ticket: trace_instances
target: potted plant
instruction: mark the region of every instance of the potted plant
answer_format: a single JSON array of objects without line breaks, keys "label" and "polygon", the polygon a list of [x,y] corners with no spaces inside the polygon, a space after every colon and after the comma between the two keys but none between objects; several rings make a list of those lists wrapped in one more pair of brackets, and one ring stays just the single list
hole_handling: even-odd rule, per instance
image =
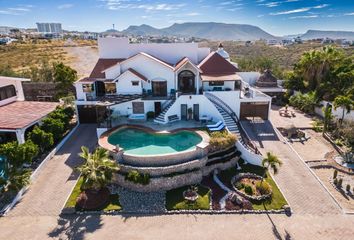
[{"label": "potted plant", "polygon": [[193,116],[193,112],[192,108],[188,108],[187,112],[188,110],[188,119],[190,119],[191,120]]},{"label": "potted plant", "polygon": [[103,207],[109,203],[110,193],[107,187],[107,184],[111,183],[113,178],[114,174],[119,171],[119,167],[117,163],[113,160],[109,159],[108,155],[108,151],[102,148],[98,148],[92,153],[90,153],[88,148],[83,146],[81,148],[82,152],[78,155],[85,160],[85,163],[77,168],[83,178],[82,191],[77,200],[76,204],[80,209],[89,210],[98,209]]}]

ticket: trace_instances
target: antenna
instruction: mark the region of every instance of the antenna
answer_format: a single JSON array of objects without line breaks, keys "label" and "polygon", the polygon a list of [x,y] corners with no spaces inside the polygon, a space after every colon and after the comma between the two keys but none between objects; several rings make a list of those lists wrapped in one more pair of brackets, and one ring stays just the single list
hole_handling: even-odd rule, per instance
[{"label": "antenna", "polygon": [[113,30],[115,30],[115,24],[113,24]]}]

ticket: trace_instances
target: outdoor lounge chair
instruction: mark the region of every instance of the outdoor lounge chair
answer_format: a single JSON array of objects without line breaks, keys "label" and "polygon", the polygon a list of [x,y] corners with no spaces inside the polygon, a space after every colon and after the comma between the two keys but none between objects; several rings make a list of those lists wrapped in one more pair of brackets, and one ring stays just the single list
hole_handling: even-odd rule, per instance
[{"label": "outdoor lounge chair", "polygon": [[220,121],[215,124],[207,125],[207,128],[216,128],[220,126],[220,125],[224,122]]},{"label": "outdoor lounge chair", "polygon": [[215,128],[209,128],[209,131],[213,132],[214,131],[220,131],[224,129],[225,127],[224,123],[223,125],[222,123],[219,127]]}]

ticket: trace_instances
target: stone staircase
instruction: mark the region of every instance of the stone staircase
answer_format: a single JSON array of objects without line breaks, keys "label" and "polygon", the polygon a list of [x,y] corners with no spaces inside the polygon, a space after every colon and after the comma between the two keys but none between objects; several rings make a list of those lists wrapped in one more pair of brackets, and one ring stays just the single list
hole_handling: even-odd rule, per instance
[{"label": "stone staircase", "polygon": [[223,118],[224,123],[227,129],[230,133],[235,134],[239,142],[247,149],[252,152],[258,152],[258,150],[251,147],[247,142],[246,144],[245,138],[240,131],[240,127],[241,127],[235,114],[230,107],[219,98],[216,96],[210,93],[205,93],[205,96],[212,102]]},{"label": "stone staircase", "polygon": [[165,121],[165,115],[170,108],[175,102],[175,99],[168,101],[166,106],[163,106],[163,110],[154,120],[155,123],[163,124],[167,123]]}]

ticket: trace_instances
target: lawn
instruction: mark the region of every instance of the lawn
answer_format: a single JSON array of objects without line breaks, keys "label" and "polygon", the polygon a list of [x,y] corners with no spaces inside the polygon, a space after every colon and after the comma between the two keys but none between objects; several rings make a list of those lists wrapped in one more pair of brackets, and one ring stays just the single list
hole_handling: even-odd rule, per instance
[{"label": "lawn", "polygon": [[188,189],[189,186],[187,186],[171,190],[166,193],[166,209],[169,210],[208,210],[210,209],[210,205],[211,197],[210,199],[211,190],[208,188],[198,185],[198,192],[199,198],[194,202],[189,202],[183,198],[183,192]]},{"label": "lawn", "polygon": [[[71,208],[75,207],[77,210],[81,210],[76,208],[76,200],[79,195],[81,192],[81,186],[83,182],[83,178],[81,177],[80,177],[75,186],[70,196],[65,205],[65,208]],[[118,194],[114,194],[110,195],[110,203],[102,209],[97,209],[95,210],[100,211],[102,210],[106,212],[107,211],[117,211],[122,209],[121,204],[120,206],[119,198]]]},{"label": "lawn", "polygon": [[[288,204],[274,181],[268,172],[265,179],[264,179],[272,188],[272,197],[270,200],[262,201],[251,201],[255,210],[277,210],[282,209],[283,206]],[[261,167],[249,164],[245,164],[247,165],[241,165],[241,170],[239,171],[234,168],[231,168],[224,171],[220,172],[218,176],[222,182],[228,186],[228,187],[232,187],[231,185],[231,181],[232,177],[239,173],[243,172],[247,172],[254,173],[258,175],[263,176],[265,170]]]}]

